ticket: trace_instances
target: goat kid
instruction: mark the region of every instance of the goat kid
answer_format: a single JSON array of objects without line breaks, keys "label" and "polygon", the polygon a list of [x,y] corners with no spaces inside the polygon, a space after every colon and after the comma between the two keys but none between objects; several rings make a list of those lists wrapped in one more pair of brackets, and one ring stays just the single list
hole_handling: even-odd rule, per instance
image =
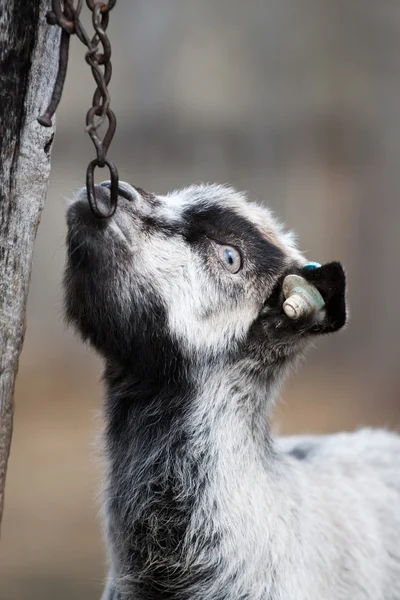
[{"label": "goat kid", "polygon": [[[105,360],[105,452],[108,472],[104,494],[105,525],[110,564],[109,580],[103,599],[145,600],[400,600],[400,437],[384,431],[361,430],[357,433],[318,437],[275,439],[267,421],[283,379],[314,335],[336,331],[345,324],[345,277],[340,263],[330,263],[310,272],[291,238],[265,208],[246,201],[243,195],[226,186],[198,185],[160,197],[121,182],[118,209],[112,218],[98,221],[90,211],[85,190],[79,191],[68,210],[68,253],[64,284],[67,317]],[[283,312],[282,282],[288,274],[299,274],[318,289],[326,303],[322,320],[312,312],[294,321]],[[108,181],[95,188],[99,203],[109,204]]]}]

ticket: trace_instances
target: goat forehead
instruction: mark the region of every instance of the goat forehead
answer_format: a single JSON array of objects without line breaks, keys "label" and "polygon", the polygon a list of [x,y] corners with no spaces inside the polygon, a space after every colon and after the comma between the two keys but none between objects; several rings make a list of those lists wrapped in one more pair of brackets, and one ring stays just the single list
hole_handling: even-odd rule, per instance
[{"label": "goat forehead", "polygon": [[[252,213],[251,206],[246,200],[245,194],[237,191],[230,187],[216,184],[202,184],[200,185],[193,185],[186,188],[169,193],[167,196],[161,198],[166,209],[170,211],[171,215],[180,218],[188,214],[188,211],[193,210],[193,214],[198,214],[204,211],[208,211],[212,208],[222,210],[229,209],[250,220],[252,219]],[[265,221],[270,221],[271,225],[273,224],[273,219],[269,211],[257,206],[258,210],[257,218]]]},{"label": "goat forehead", "polygon": [[164,216],[176,223],[186,225],[193,230],[198,227],[198,231],[207,227],[216,229],[217,224],[221,234],[230,233],[242,238],[249,234],[252,226],[253,231],[291,257],[295,259],[300,257],[291,234],[286,232],[268,208],[247,200],[245,194],[237,191],[230,187],[216,184],[201,184],[175,191],[163,197],[159,197],[161,210]]}]

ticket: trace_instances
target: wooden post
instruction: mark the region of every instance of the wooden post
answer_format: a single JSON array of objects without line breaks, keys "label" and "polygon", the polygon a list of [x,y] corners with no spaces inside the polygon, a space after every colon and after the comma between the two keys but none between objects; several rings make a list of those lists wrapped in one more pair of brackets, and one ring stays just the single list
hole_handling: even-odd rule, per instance
[{"label": "wooden post", "polygon": [[58,66],[59,28],[48,26],[45,16],[50,7],[50,0],[0,0],[0,246],[0,526],[3,511],[5,480],[13,426],[13,393],[19,358],[24,338],[26,304],[32,264],[34,241],[45,199],[50,171],[50,154],[54,132],[53,128],[43,128],[37,121],[37,117],[44,111],[50,98]]}]

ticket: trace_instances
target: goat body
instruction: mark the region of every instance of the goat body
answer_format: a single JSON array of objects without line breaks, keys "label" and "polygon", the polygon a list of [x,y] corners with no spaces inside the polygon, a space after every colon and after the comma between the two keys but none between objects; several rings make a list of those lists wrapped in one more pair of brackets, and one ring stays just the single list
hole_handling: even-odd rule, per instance
[{"label": "goat body", "polygon": [[[267,419],[284,378],[314,335],[337,331],[345,324],[345,277],[339,263],[330,263],[310,272],[304,269],[305,259],[267,209],[250,202],[229,187],[213,185],[194,186],[165,196],[155,196],[121,183],[118,209],[112,219],[96,221],[89,209],[84,189],[79,192],[68,210],[68,256],[64,282],[67,317],[105,359],[105,422],[104,443],[107,471],[104,498],[105,525],[111,571],[103,599],[111,600],[400,600],[400,437],[384,431],[362,430],[353,434],[275,439]],[[323,320],[309,314],[293,322],[283,313],[282,281],[288,273],[298,273],[318,288],[326,304]],[[109,186],[106,182],[96,189],[99,202],[109,202]]]}]

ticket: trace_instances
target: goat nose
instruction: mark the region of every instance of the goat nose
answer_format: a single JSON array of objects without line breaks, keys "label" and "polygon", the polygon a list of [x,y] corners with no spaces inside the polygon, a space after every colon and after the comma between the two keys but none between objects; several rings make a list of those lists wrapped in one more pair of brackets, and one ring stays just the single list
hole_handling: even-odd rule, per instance
[{"label": "goat nose", "polygon": [[[124,182],[120,181],[118,185],[118,195],[130,201],[134,201],[135,195],[132,187]],[[105,187],[109,189],[111,189],[111,180],[107,180],[100,183],[100,186]]]}]

